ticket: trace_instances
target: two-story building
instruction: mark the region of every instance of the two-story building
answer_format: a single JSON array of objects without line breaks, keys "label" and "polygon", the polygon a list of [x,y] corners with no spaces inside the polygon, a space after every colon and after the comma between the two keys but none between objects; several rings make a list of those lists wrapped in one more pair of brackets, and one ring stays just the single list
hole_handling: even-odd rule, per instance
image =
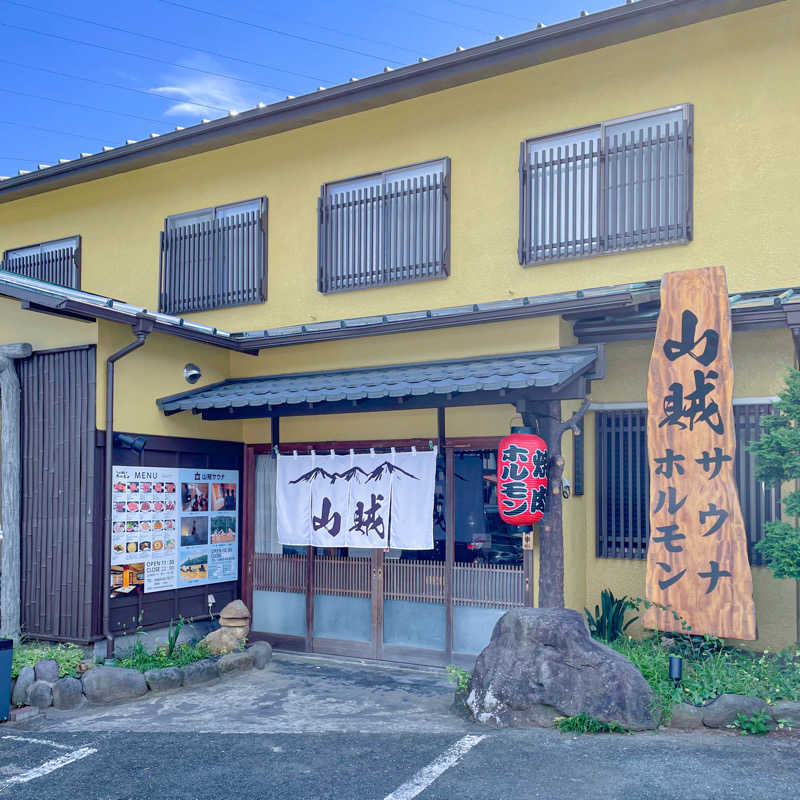
[{"label": "two-story building", "polygon": [[[178,615],[200,617],[237,595],[253,608],[253,629],[283,647],[427,663],[466,661],[485,646],[494,621],[509,607],[536,603],[538,552],[522,549],[521,533],[499,520],[493,481],[497,443],[518,420],[567,415],[591,395],[582,435],[563,438],[570,497],[564,500],[565,605],[579,610],[598,601],[601,589],[642,597],[649,530],[645,391],[663,273],[719,263],[726,268],[732,306],[738,485],[748,533],[761,647],[783,647],[798,639],[798,587],[774,578],[751,547],[780,513],[778,492],[757,484],[747,450],[796,356],[800,306],[796,210],[798,163],[791,132],[800,126],[800,1],[642,0],[569,21],[0,180],[0,342],[31,342],[34,354],[17,362],[23,392],[22,613],[25,631],[43,638],[98,642],[136,626],[159,627]],[[286,453],[403,448],[439,446],[433,551],[284,548],[275,536],[275,447]],[[145,592],[141,567],[112,567],[113,466],[239,471],[238,485],[219,494],[239,551],[235,579]],[[148,528],[147,548],[170,539]],[[196,487],[179,501],[204,503]]]}]

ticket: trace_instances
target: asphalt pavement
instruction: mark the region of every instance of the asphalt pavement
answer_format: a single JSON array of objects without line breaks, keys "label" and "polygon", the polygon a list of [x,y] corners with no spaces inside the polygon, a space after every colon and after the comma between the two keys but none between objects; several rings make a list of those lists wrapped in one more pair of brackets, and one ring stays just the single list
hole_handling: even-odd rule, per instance
[{"label": "asphalt pavement", "polygon": [[553,730],[498,731],[477,726],[449,711],[452,692],[442,672],[278,655],[265,671],[227,678],[215,684],[105,708],[87,708],[72,714],[54,712],[29,724],[0,726],[0,799],[73,800],[173,800],[237,799],[438,800],[561,798],[601,798],[608,800],[795,797],[800,783],[800,740],[713,732],[691,733],[664,732],[629,735],[566,735]]}]

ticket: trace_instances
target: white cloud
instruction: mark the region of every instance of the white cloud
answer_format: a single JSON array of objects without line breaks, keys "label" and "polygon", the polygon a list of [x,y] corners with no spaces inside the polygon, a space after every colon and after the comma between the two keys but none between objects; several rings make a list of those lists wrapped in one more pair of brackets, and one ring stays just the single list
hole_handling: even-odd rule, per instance
[{"label": "white cloud", "polygon": [[[240,111],[255,107],[259,101],[268,103],[278,99],[278,93],[245,84],[232,78],[207,74],[185,72],[178,77],[175,73],[163,76],[164,85],[149,88],[150,91],[174,97],[177,101],[163,112],[167,116],[217,117],[231,110]],[[198,58],[183,62],[186,66],[214,72],[226,71],[212,60],[205,58]]]}]

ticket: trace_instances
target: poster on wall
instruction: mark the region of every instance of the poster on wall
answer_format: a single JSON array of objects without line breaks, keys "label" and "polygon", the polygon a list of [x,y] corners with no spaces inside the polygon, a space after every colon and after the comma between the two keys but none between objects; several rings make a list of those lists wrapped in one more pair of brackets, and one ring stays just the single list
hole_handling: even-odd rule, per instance
[{"label": "poster on wall", "polygon": [[146,593],[234,580],[238,577],[239,473],[235,470],[207,470],[120,466],[113,468],[111,573],[112,591],[115,596],[142,590]]},{"label": "poster on wall", "polygon": [[328,455],[323,454],[278,456],[277,473],[277,525],[279,542],[286,545],[311,545],[319,547],[380,548],[424,550],[433,548],[433,503],[437,451],[429,451]]},{"label": "poster on wall", "polygon": [[736,437],[732,406],[733,382],[730,309],[724,268],[714,267],[666,274],[661,283],[661,306],[649,372],[647,440],[650,463],[650,539],[647,555],[646,599],[659,604],[646,611],[644,625],[668,631],[681,632],[687,624],[693,633],[748,640],[756,639],[756,622],[745,529],[734,476]]}]

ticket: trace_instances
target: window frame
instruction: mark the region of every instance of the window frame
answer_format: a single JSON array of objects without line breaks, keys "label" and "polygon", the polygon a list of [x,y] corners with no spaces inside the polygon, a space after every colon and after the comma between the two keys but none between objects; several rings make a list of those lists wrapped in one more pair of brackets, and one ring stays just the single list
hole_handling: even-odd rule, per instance
[{"label": "window frame", "polygon": [[[37,248],[41,248],[62,243],[72,242],[72,245],[65,245],[61,247],[53,247],[52,250],[65,249],[71,246],[73,251],[72,256],[75,280],[74,285],[64,284],[53,284],[76,290],[81,290],[81,273],[82,239],[81,234],[75,234],[19,247],[9,248],[3,251],[2,260],[0,268],[7,269],[8,262],[15,258],[26,258],[30,256],[13,256],[21,251],[32,251]],[[48,283],[53,283],[42,278],[33,278]],[[40,255],[47,251],[38,250]]]},{"label": "window frame", "polygon": [[[693,162],[694,140],[694,103],[684,102],[629,115],[608,119],[585,125],[528,137],[520,143],[518,170],[518,260],[521,266],[527,267],[630,252],[659,247],[687,244],[693,240]],[[609,232],[600,229],[605,223],[609,186],[607,178],[608,168],[605,146],[606,130],[616,125],[642,120],[678,111],[682,112],[686,131],[686,164],[684,194],[685,210],[684,237],[628,246],[608,248],[604,247],[595,251],[560,255],[537,259],[528,258],[531,243],[527,241],[528,223],[531,214],[528,179],[530,164],[530,144],[565,137],[597,130],[600,147],[597,157],[598,183],[595,210],[598,228],[598,243],[606,238]]]},{"label": "window frame", "polygon": [[[317,289],[319,293],[326,295],[344,292],[383,288],[432,280],[442,280],[450,276],[451,226],[451,159],[448,155],[436,158],[423,160],[385,169],[368,172],[325,182],[321,185],[318,203],[317,226],[318,231],[317,244],[318,257],[317,262]],[[441,260],[441,274],[426,275],[346,286],[325,289],[326,275],[325,253],[326,249],[326,221],[324,217],[325,202],[330,195],[330,189],[338,185],[379,177],[383,179],[380,186],[385,187],[388,176],[395,173],[435,164],[442,164],[441,176],[442,200],[444,206]]]},{"label": "window frame", "polygon": [[[620,409],[596,409],[594,415],[595,477],[595,557],[600,558],[634,560],[646,559],[650,533],[650,467],[647,449],[647,407],[632,404]],[[760,423],[763,418],[776,412],[774,401],[754,400],[750,402],[734,402],[733,409],[736,450],[733,473],[745,528],[749,561],[752,566],[761,566],[766,562],[753,546],[764,537],[764,525],[782,518],[781,487],[771,488],[758,481],[751,480],[746,487],[739,485],[749,477],[754,479],[752,456],[744,446],[759,439],[763,430]],[[628,510],[629,521],[636,520],[638,527],[631,524],[627,540],[615,548],[608,546],[613,532],[608,526],[609,512],[625,527],[623,516]],[[613,451],[600,441],[603,435],[617,435],[620,441],[616,464],[619,476],[610,473],[602,460],[610,455],[613,463]],[[637,473],[633,462],[643,468],[641,473]],[[636,443],[630,438],[633,433],[640,438]],[[754,434],[745,442],[745,431]],[[602,486],[602,476],[607,478],[607,487]],[[638,488],[642,494],[641,498],[634,493]],[[747,489],[747,497],[743,496],[743,488]],[[632,484],[626,483],[626,473]],[[757,528],[751,528],[754,520]]]},{"label": "window frame", "polygon": [[[172,214],[165,217],[159,241],[159,313],[175,314],[198,313],[220,309],[260,304],[267,301],[268,257],[268,221],[269,203],[267,195],[260,195],[242,200]],[[172,223],[172,230],[200,223],[191,223],[187,225],[175,225],[175,221],[209,213],[213,215],[210,221],[214,222],[218,219],[216,215],[218,211],[257,203],[260,217],[260,239],[263,252],[262,264],[256,266],[256,276],[258,280],[257,297],[251,300],[208,304],[197,301],[200,307],[193,309],[185,309],[173,311],[165,311],[165,239]]]}]

